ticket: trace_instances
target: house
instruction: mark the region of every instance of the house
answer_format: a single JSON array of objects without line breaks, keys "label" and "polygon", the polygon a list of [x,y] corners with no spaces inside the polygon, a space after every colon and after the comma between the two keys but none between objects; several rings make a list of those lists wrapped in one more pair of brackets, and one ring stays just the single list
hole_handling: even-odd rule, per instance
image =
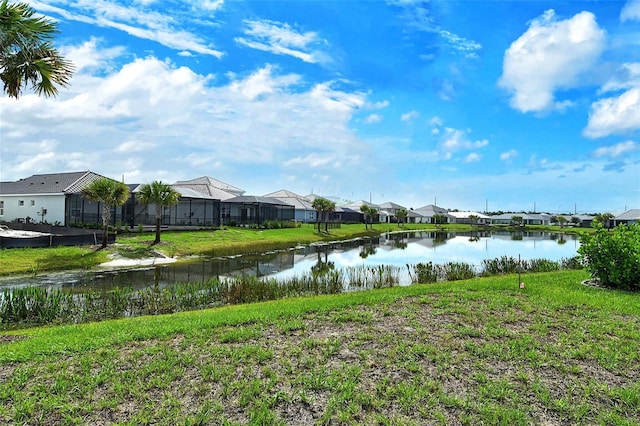
[{"label": "house", "polygon": [[455,218],[449,214],[449,212],[445,209],[431,204],[419,208],[412,211],[416,215],[414,223],[449,223],[453,222]]},{"label": "house", "polygon": [[489,225],[491,222],[491,217],[487,215],[473,211],[453,211],[447,213],[453,217],[452,223],[463,224],[485,225]]},{"label": "house", "polygon": [[629,225],[636,224],[640,223],[640,209],[632,209],[617,215],[612,219],[613,226],[617,226],[623,224]]},{"label": "house", "polygon": [[381,222],[381,218],[387,216],[387,213],[381,212],[379,205],[363,200],[359,200],[348,204],[344,206],[340,206],[346,211],[355,212],[359,213],[358,220],[359,223],[365,223],[365,219],[364,215],[361,210],[361,206],[365,205],[376,210],[378,214],[375,214],[371,220],[373,223],[377,223]]},{"label": "house", "polygon": [[386,223],[397,222],[396,212],[399,210],[407,210],[406,208],[400,205],[396,204],[392,202],[386,202],[379,205],[380,221]]},{"label": "house", "polygon": [[550,224],[550,220],[551,216],[547,214],[529,213],[503,213],[505,214],[495,215],[491,217],[491,224],[498,224],[509,225],[513,224],[513,217],[518,218],[518,217],[522,219],[522,225],[541,225],[545,226]]},{"label": "house", "polygon": [[592,223],[595,217],[595,216],[591,215],[579,214],[574,214],[576,215],[572,215],[569,219],[569,223],[578,226],[582,227],[586,227],[588,228],[592,226]]},{"label": "house", "polygon": [[263,196],[277,199],[287,204],[295,206],[295,215],[294,220],[298,222],[308,223],[317,221],[316,220],[317,211],[312,207],[312,201],[302,196],[287,190],[280,190]]},{"label": "house", "polygon": [[[90,171],[71,172],[33,175],[13,182],[0,182],[0,222],[10,222],[14,221],[57,224],[67,226],[82,223],[101,224],[102,208],[101,203],[93,202],[82,196],[82,190],[93,181],[105,177]],[[113,208],[112,215],[113,223],[123,219],[122,209]]]}]

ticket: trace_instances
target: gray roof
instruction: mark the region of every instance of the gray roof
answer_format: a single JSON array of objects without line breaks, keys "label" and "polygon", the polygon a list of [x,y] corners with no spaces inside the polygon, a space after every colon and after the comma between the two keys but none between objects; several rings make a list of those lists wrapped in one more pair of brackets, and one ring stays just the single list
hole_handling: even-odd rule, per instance
[{"label": "gray roof", "polygon": [[239,196],[229,199],[223,201],[227,203],[250,204],[267,204],[276,205],[289,206],[293,207],[292,205],[285,203],[278,199],[270,197],[252,196]]},{"label": "gray roof", "polygon": [[244,194],[245,191],[241,189],[228,184],[208,176],[204,176],[202,177],[184,181],[179,181],[174,184],[176,186],[191,188],[199,192],[216,197],[215,190],[211,190],[215,188],[222,191],[233,194],[233,196],[238,196]]},{"label": "gray roof", "polygon": [[366,201],[364,200],[360,200],[351,203],[345,206],[343,206],[357,211],[360,211],[360,207],[363,205],[367,205],[368,207],[372,207],[378,209],[381,207],[377,205]]},{"label": "gray roof", "polygon": [[404,209],[406,208],[402,206],[394,203],[392,202],[386,202],[382,204],[381,203],[380,208],[385,209]]},{"label": "gray roof", "polygon": [[312,206],[312,202],[304,197],[290,191],[286,190],[280,190],[263,196],[266,197],[276,198],[281,201],[287,204],[292,205],[298,210],[315,210]]},{"label": "gray roof", "polygon": [[445,209],[431,204],[415,209],[414,212],[422,216],[432,216],[436,214],[442,214],[447,215],[450,213]]},{"label": "gray roof", "polygon": [[476,216],[480,219],[490,219],[491,217],[487,215],[478,212],[472,211],[459,211],[457,212],[448,212],[449,215],[454,217],[457,219],[464,219],[468,218],[472,215]]},{"label": "gray roof", "polygon": [[181,198],[202,199],[219,199],[212,196],[205,194],[199,192],[189,188],[181,187],[174,185],[172,185],[175,191],[180,193]]},{"label": "gray roof", "polygon": [[172,185],[178,192],[181,189],[186,189],[197,192],[207,197],[211,197],[213,199],[225,200],[236,197],[238,195],[219,188],[204,184],[176,183]]},{"label": "gray roof", "polygon": [[68,194],[79,193],[89,184],[95,180],[105,177],[90,171],[75,172],[35,175],[12,182],[0,182],[0,194],[7,195],[38,194]]},{"label": "gray roof", "polygon": [[640,220],[640,209],[631,209],[619,215],[615,216],[614,220],[619,221],[621,220],[626,221]]},{"label": "gray roof", "polygon": [[510,220],[512,217],[517,216],[521,217],[525,220],[549,220],[551,216],[547,214],[529,213],[503,213],[503,214],[491,216],[491,219],[499,219]]}]

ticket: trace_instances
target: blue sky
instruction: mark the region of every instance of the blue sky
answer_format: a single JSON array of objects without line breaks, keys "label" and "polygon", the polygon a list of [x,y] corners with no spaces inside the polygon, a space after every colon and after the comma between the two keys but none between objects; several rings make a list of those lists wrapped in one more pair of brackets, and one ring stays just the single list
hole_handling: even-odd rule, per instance
[{"label": "blue sky", "polygon": [[0,97],[1,181],[15,180],[38,173],[88,170],[131,183],[168,182],[209,175],[258,196],[284,188],[305,195],[312,193],[353,201],[394,202],[413,209],[434,202],[445,208],[484,211],[531,210],[555,212],[617,212],[640,207],[640,1],[353,1],[91,0],[42,0],[28,2],[39,12],[59,22],[56,45],[78,68],[70,85],[56,98],[40,98],[28,92],[18,100]]}]

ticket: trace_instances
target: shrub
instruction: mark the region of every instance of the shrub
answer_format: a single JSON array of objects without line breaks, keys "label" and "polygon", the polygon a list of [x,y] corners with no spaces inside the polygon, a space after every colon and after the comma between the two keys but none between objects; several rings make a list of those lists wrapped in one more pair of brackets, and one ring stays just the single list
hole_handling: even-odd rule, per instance
[{"label": "shrub", "polygon": [[640,225],[622,225],[610,230],[604,228],[598,222],[595,234],[582,236],[578,252],[582,257],[588,271],[605,286],[622,289],[640,291]]},{"label": "shrub", "polygon": [[[413,266],[413,270],[416,275],[411,275],[413,283],[434,283],[438,281],[438,274],[439,276],[437,265],[434,265],[432,261],[427,263],[419,263]],[[406,265],[410,272],[411,270],[410,265]]]}]

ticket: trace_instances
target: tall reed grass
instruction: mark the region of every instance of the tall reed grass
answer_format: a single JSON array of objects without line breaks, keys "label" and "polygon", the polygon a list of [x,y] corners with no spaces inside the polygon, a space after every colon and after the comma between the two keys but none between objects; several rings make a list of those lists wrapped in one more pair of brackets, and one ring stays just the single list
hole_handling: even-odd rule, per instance
[{"label": "tall reed grass", "polygon": [[[399,286],[402,268],[387,265],[373,266],[360,265],[337,270],[331,267],[313,270],[309,273],[284,279],[278,279],[266,277],[240,276],[210,280],[205,282],[187,282],[164,287],[158,285],[141,290],[130,288],[114,288],[108,291],[89,290],[72,294],[58,288],[33,287],[6,289],[0,293],[0,328],[6,329],[49,324],[77,323],[143,315],[152,315],[199,309],[229,304],[240,304],[311,295],[330,294]],[[483,269],[477,274],[473,265],[453,262],[439,265],[430,262],[407,266],[412,283],[425,283],[466,279],[473,277],[518,272],[536,272],[583,268],[578,260],[571,260],[556,262],[540,259],[525,261],[505,257],[483,262]]]}]

